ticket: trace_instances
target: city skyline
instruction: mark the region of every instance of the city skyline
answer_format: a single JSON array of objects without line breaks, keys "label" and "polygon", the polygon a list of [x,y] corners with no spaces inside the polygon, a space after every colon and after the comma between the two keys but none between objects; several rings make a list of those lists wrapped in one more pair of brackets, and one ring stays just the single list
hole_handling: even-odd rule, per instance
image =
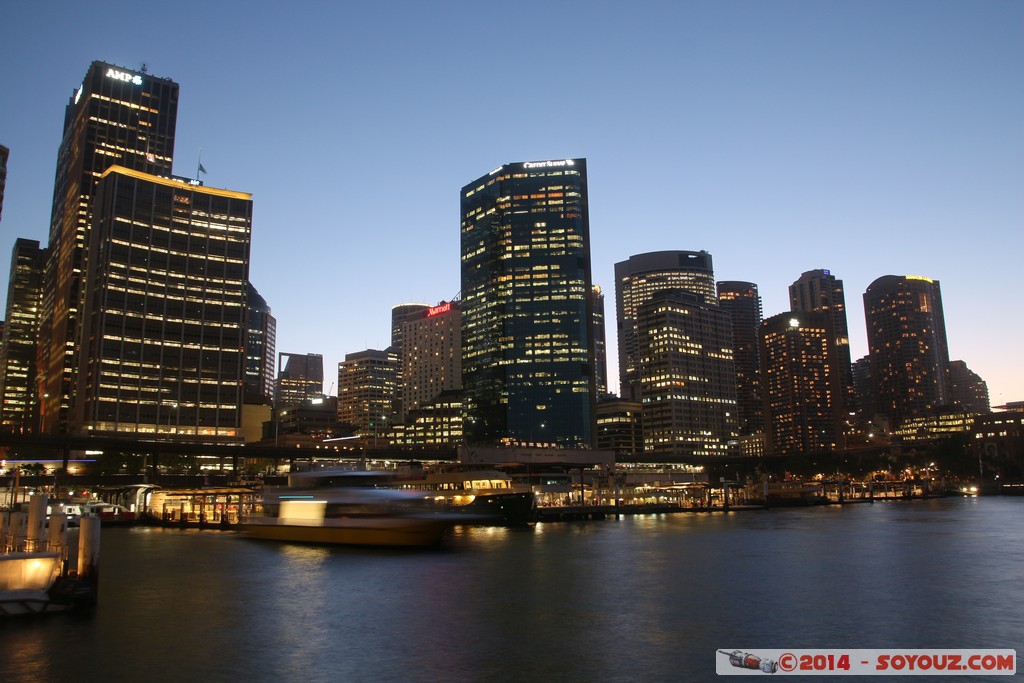
[{"label": "city skyline", "polygon": [[[174,173],[195,177],[201,148],[206,185],[254,193],[251,280],[278,318],[278,351],[323,354],[328,376],[347,353],[387,346],[393,305],[448,300],[459,291],[458,190],[466,180],[518,159],[588,158],[594,283],[611,292],[613,263],[653,250],[707,250],[715,259],[716,279],[757,283],[766,318],[788,310],[787,287],[806,270],[827,269],[844,281],[853,360],[868,353],[861,296],[872,281],[884,275],[921,275],[941,281],[951,360],[962,360],[988,382],[993,406],[1024,398],[1024,369],[1014,352],[1024,321],[1005,314],[1021,239],[1024,99],[1016,82],[1024,51],[1017,34],[1024,8],[1012,4],[912,3],[892,7],[878,2],[816,6],[803,3],[644,5],[642,9],[545,7],[545,21],[506,17],[495,9],[475,8],[473,20],[410,5],[393,16],[377,8],[316,8],[313,21],[256,7],[241,15],[228,6],[210,8],[210,21],[198,27],[187,16],[165,18],[167,39],[138,31],[151,8],[84,15],[19,6],[8,10],[11,38],[0,48],[6,104],[0,112],[0,144],[11,148],[2,222],[4,269],[15,238],[46,241],[63,108],[93,59],[149,71],[181,85]],[[522,61],[506,87],[525,93],[514,114],[470,115],[487,89],[473,90],[489,71],[486,46],[499,43],[517,45]],[[581,38],[565,56],[577,75],[572,82],[533,80],[571,19]],[[615,334],[607,334],[610,386],[617,386]],[[182,36],[202,49],[183,51]]]}]

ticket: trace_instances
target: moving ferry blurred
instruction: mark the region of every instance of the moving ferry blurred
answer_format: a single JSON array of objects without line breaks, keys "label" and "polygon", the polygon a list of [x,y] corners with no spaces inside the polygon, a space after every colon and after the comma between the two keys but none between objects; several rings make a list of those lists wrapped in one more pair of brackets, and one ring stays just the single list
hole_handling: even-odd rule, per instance
[{"label": "moving ferry blurred", "polygon": [[460,520],[459,516],[447,514],[426,508],[419,493],[399,489],[378,487],[394,477],[389,473],[336,470],[320,470],[289,475],[288,488],[268,488],[263,491],[263,515],[243,518],[239,527],[246,536],[259,539],[309,543],[409,547],[433,546],[440,544],[446,531]]}]

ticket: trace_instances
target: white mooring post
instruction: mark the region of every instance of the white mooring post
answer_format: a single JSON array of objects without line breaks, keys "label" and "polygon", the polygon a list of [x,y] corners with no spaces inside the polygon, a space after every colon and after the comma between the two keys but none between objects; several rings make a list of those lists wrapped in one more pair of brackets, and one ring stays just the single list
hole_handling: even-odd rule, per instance
[{"label": "white mooring post", "polygon": [[34,493],[29,501],[28,523],[26,534],[25,552],[41,552],[44,548],[43,540],[45,531],[47,504],[47,495],[40,493]]},{"label": "white mooring post", "polygon": [[87,578],[95,583],[98,581],[100,536],[101,522],[100,518],[96,516],[86,516],[81,519],[79,535],[78,574],[79,579]]},{"label": "white mooring post", "polygon": [[10,547],[10,541],[9,537],[11,525],[10,518],[12,513],[8,510],[0,511],[0,554],[8,552]]},{"label": "white mooring post", "polygon": [[10,516],[9,541],[13,552],[23,552],[25,544],[28,521],[28,515],[24,512],[12,512]]},{"label": "white mooring post", "polygon": [[46,550],[50,552],[60,553],[62,565],[67,559],[67,515],[62,513],[58,513],[50,516],[49,522],[47,526],[46,537]]}]

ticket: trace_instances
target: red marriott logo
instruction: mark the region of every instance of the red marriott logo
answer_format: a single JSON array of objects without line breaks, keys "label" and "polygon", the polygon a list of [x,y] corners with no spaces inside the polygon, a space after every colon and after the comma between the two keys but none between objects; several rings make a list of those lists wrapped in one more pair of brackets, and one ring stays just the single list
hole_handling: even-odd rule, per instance
[{"label": "red marriott logo", "polygon": [[439,305],[435,307],[428,308],[427,315],[426,317],[431,317],[449,312],[451,309],[451,302],[447,302]]}]

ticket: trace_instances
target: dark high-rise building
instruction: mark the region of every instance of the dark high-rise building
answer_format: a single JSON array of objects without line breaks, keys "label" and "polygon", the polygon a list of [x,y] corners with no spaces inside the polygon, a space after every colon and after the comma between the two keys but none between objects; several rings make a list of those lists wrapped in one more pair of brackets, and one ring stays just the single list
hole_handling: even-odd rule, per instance
[{"label": "dark high-rise building", "polygon": [[740,281],[724,281],[717,283],[718,301],[720,307],[728,313],[732,323],[732,345],[734,353],[737,387],[736,391],[737,401],[738,430],[740,436],[747,436],[763,432],[764,428],[763,399],[761,393],[760,360],[758,337],[762,318],[762,303],[755,283]]},{"label": "dark high-rise building", "polygon": [[654,294],[665,289],[676,289],[692,293],[701,297],[711,306],[717,303],[711,255],[707,252],[677,251],[660,251],[631,256],[628,260],[615,264],[616,292],[616,315],[620,392],[621,398],[640,402],[638,355],[639,344],[637,320],[637,312],[640,306],[649,301]]},{"label": "dark high-rise building", "polygon": [[852,367],[843,283],[827,270],[819,269],[805,272],[789,288],[791,308],[793,312],[804,312],[827,311],[832,317],[833,328],[836,336],[837,368],[840,375],[839,379],[845,395],[844,404],[848,410],[855,405],[855,393],[852,375]]},{"label": "dark high-rise building", "polygon": [[245,382],[244,394],[246,402],[260,402],[273,404],[276,349],[276,321],[268,304],[251,283],[247,283],[247,333],[245,349],[246,359]]},{"label": "dark high-rise building", "polygon": [[461,193],[461,262],[464,434],[467,445],[537,445],[569,448],[592,446],[596,393],[586,159],[559,160],[505,164],[463,187]]},{"label": "dark high-rise building", "polygon": [[869,422],[875,419],[878,413],[873,376],[871,370],[871,360],[869,354],[852,363],[852,374],[856,399],[855,404],[861,420]]},{"label": "dark high-rise building", "polygon": [[81,86],[73,92],[65,112],[63,137],[58,154],[45,279],[39,354],[40,389],[43,431],[54,432],[66,429],[75,381],[74,375],[79,365],[76,349],[80,347],[80,310],[86,294],[82,281],[88,269],[86,249],[91,242],[88,234],[93,221],[93,199],[100,177],[112,165],[149,174],[171,176],[179,86],[171,80],[97,61],[92,63]]},{"label": "dark high-rise building", "polygon": [[0,428],[5,432],[34,433],[38,428],[38,404],[35,391],[37,379],[36,360],[38,331],[42,296],[42,276],[46,253],[37,240],[17,239],[12,254],[6,313],[0,349]]},{"label": "dark high-rise building", "polygon": [[681,290],[668,289],[656,292],[637,308],[636,315],[638,337],[637,360],[642,408],[642,424],[645,453],[658,455],[666,458],[734,454],[738,453],[736,406],[736,381],[729,314],[704,296]]},{"label": "dark high-rise building", "polygon": [[832,451],[845,446],[842,439],[845,422],[845,390],[840,381],[841,374],[837,370],[837,348],[832,316],[828,311],[782,313],[765,320],[760,329],[760,346],[768,448],[771,455],[814,453]]},{"label": "dark high-rise building", "polygon": [[279,408],[302,404],[308,400],[323,397],[323,358],[321,354],[313,354],[279,353],[278,362],[278,375],[274,394],[275,406]]},{"label": "dark high-rise building", "polygon": [[948,372],[949,359],[939,281],[919,276],[900,276],[888,275],[876,279],[864,293],[864,302],[871,367],[879,413],[887,419],[891,430],[895,430],[908,418],[928,414],[931,409],[950,402]]},{"label": "dark high-rise building", "polygon": [[608,394],[607,367],[606,336],[604,295],[600,286],[595,285],[593,289],[593,312],[594,356],[595,382],[597,394],[599,398]]},{"label": "dark high-rise building", "polygon": [[990,399],[987,384],[981,377],[969,369],[965,362],[961,360],[957,360],[949,362],[950,394],[950,403],[958,404],[971,413],[982,414],[990,412]]},{"label": "dark high-rise building", "polygon": [[2,219],[2,211],[5,188],[7,173],[7,164],[9,156],[9,149],[1,144],[0,146],[0,219]]},{"label": "dark high-rise building", "polygon": [[71,424],[73,431],[115,434],[156,434],[169,439],[192,441],[240,441],[246,337],[246,289],[249,267],[252,203],[249,193],[198,186],[187,180],[156,176],[113,165],[103,172],[94,198],[87,273],[83,282],[88,294],[82,309],[82,345]]}]

